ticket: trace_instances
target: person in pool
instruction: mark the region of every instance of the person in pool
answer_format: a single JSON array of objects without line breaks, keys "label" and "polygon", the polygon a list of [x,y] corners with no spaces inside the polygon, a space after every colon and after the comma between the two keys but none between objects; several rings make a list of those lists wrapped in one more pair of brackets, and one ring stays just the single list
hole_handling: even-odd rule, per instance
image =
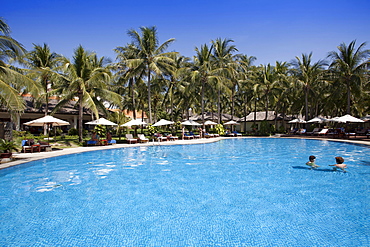
[{"label": "person in pool", "polygon": [[341,157],[335,157],[336,163],[337,164],[331,165],[328,166],[334,166],[333,169],[334,171],[338,170],[336,169],[339,168],[344,172],[346,172],[345,168],[347,168],[347,166],[348,165],[344,164],[344,159]]},{"label": "person in pool", "polygon": [[318,168],[319,166],[315,164],[316,157],[312,155],[310,156],[309,157],[309,161],[305,164],[307,165],[314,169]]}]

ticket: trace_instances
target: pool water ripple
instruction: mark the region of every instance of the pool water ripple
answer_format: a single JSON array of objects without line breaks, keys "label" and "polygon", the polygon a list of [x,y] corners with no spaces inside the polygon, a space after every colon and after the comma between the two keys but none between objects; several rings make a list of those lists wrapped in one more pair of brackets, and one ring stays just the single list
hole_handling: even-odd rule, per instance
[{"label": "pool water ripple", "polygon": [[[1,226],[0,245],[5,246],[218,246],[369,246],[370,171],[369,147],[314,140],[297,140],[264,138],[242,139],[237,138],[209,144],[138,147],[90,152],[48,159],[6,169],[0,171],[0,206]],[[335,172],[327,165],[335,163],[334,157],[342,154],[348,167],[348,173]],[[320,169],[310,171],[305,163],[310,155],[315,155]]]}]

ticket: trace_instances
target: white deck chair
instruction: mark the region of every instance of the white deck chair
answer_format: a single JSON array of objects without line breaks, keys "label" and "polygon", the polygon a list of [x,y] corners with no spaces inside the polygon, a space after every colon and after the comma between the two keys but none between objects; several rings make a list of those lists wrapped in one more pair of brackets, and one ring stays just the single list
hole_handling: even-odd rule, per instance
[{"label": "white deck chair", "polygon": [[138,140],[132,137],[134,136],[131,134],[126,134],[126,138],[128,143],[130,144],[137,143]]}]

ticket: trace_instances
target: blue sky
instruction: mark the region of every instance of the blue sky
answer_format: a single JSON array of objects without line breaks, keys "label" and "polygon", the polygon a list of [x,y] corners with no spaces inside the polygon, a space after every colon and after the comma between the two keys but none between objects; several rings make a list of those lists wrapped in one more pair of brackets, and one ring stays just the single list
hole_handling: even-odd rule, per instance
[{"label": "blue sky", "polygon": [[[75,48],[81,44],[85,49],[96,52],[99,57],[103,56],[115,59],[114,47],[123,46],[132,41],[126,32],[130,29],[138,30],[142,26],[157,26],[160,42],[173,38],[177,40],[169,47],[169,51],[178,51],[183,55],[191,57],[195,55],[194,48],[218,38],[226,38],[234,40],[234,44],[241,53],[257,57],[256,65],[269,63],[273,64],[277,61],[290,61],[303,53],[313,52],[313,60],[324,59],[328,52],[335,50],[340,43],[349,43],[356,38],[358,44],[365,42],[370,42],[370,0],[297,0],[293,1],[283,0],[233,0],[223,1],[215,0],[193,1],[189,0],[155,1],[143,0],[139,1],[113,0],[98,1],[94,0],[18,0],[2,2],[0,16],[4,18],[12,30],[12,36],[30,50],[33,43],[42,45],[44,42],[50,46],[51,50],[67,57],[71,57]],[[370,44],[366,47],[370,49]]]}]

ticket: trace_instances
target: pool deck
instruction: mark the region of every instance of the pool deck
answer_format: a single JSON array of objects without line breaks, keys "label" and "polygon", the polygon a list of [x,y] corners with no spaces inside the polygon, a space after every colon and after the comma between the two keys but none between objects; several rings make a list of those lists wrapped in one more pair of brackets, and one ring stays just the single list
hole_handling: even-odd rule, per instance
[{"label": "pool deck", "polygon": [[[93,146],[72,148],[58,149],[53,149],[53,151],[48,152],[26,153],[14,153],[12,157],[16,160],[0,164],[0,169],[2,169],[37,160],[54,157],[65,155],[91,151],[111,149],[131,147],[144,146],[172,145],[200,144],[216,142],[223,139],[238,138],[257,138],[253,136],[249,136],[247,137],[228,137],[206,138],[190,140],[180,140],[172,141],[156,142],[152,142],[132,144],[119,144],[104,146]],[[370,145],[370,139],[363,138],[343,139],[331,139],[323,137],[305,136],[283,135],[274,135],[276,136],[264,137],[257,137],[260,138],[284,138],[307,139],[312,139],[334,141],[345,142],[349,143],[366,145]]]}]

